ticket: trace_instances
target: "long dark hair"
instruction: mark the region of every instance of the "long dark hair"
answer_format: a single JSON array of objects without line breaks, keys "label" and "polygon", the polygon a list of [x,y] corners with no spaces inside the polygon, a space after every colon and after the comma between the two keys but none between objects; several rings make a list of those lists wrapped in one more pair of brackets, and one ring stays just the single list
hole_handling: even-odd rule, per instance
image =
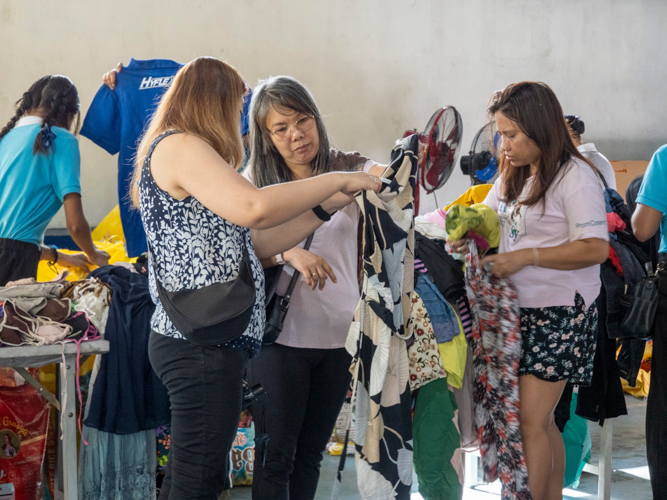
[{"label": "long dark hair", "polygon": [[130,195],[135,207],[139,209],[139,184],[144,160],[154,140],[165,131],[172,129],[196,136],[208,143],[231,166],[238,169],[242,165],[243,151],[239,120],[243,97],[246,91],[246,86],[239,72],[233,67],[219,59],[204,56],[194,59],[179,70],[169,88],[163,95],[147,129],[143,134],[136,157],[130,191]]},{"label": "long dark hair", "polygon": [[68,129],[74,117],[76,117],[76,124],[74,128],[74,134],[78,131],[80,123],[80,105],[78,92],[72,81],[68,77],[61,75],[52,75],[44,87],[38,108],[45,110],[48,112],[42,123],[40,134],[37,135],[33,147],[33,153],[47,154],[47,150],[44,145],[44,134],[47,133],[46,127],[52,127],[56,126],[61,128]]},{"label": "long dark hair", "polygon": [[14,115],[0,132],[0,140],[12,130],[23,115],[29,111],[33,110],[39,106],[42,96],[43,90],[51,77],[51,75],[47,75],[34,82],[30,87],[15,104],[16,111]]},{"label": "long dark hair", "polygon": [[[541,152],[540,162],[531,191],[526,199],[522,201],[522,205],[532,206],[544,201],[547,192],[561,170],[572,157],[577,158],[588,164],[591,168],[596,169],[578,151],[570,136],[559,101],[551,88],[543,82],[526,81],[509,85],[501,91],[494,93],[487,109],[489,118],[493,120],[496,112],[500,112],[506,117],[517,124],[521,131],[536,143]],[[511,202],[518,199],[530,174],[530,165],[514,167],[504,157],[501,152],[499,160],[499,171],[503,181],[502,197],[504,202]]]},{"label": "long dark hair", "polygon": [[306,87],[295,79],[288,76],[276,76],[263,81],[254,89],[250,109],[251,120],[250,131],[250,144],[251,152],[249,161],[254,184],[260,188],[266,186],[294,180],[291,171],[273,143],[269,132],[266,127],[266,120],[271,107],[280,112],[286,111],[306,114],[314,117],[319,137],[319,149],[311,164],[313,176],[331,171],[330,150],[329,140],[323,120],[313,97]]}]

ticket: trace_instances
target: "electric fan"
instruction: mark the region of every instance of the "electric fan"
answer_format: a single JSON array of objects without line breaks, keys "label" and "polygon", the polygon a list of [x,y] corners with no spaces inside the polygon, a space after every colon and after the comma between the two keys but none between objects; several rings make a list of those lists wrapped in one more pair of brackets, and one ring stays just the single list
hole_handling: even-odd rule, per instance
[{"label": "electric fan", "polygon": [[488,123],[478,131],[473,140],[469,154],[461,157],[461,169],[464,175],[469,175],[471,179],[471,185],[493,183],[498,173],[497,153],[500,142],[500,138],[499,134],[496,130],[494,123]]},{"label": "electric fan", "polygon": [[[426,190],[427,194],[433,193],[444,185],[451,176],[458,157],[463,128],[461,116],[453,106],[447,106],[437,110],[431,117],[423,133],[419,134],[421,158],[417,175],[417,181]],[[419,203],[419,189],[416,185],[415,194],[415,213],[418,213]]]},{"label": "electric fan", "polygon": [[442,187],[451,176],[458,157],[463,128],[461,117],[457,110],[452,106],[447,106],[436,111],[430,119],[423,133],[419,135],[419,141],[423,148],[422,160],[419,166],[419,180],[422,186],[429,194]]}]

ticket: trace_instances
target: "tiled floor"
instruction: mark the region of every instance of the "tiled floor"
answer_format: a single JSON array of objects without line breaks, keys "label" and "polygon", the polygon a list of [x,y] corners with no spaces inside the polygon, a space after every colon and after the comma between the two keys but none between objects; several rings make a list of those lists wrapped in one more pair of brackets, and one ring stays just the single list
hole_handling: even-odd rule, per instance
[{"label": "tiled floor", "polygon": [[[629,415],[615,419],[613,423],[612,458],[612,467],[611,500],[652,500],[646,463],[645,428],[646,402],[626,395]],[[338,465],[338,457],[325,456],[322,466],[322,472],[316,500],[329,500]],[[598,477],[584,472],[578,490],[568,489],[564,491],[564,500],[597,500],[597,487]],[[359,499],[354,468],[354,459],[347,461],[346,469],[343,474],[343,481],[340,500],[354,500]],[[499,499],[499,484],[492,484],[466,490],[463,496],[464,500],[490,500]],[[236,487],[222,498],[233,500],[246,500],[251,498],[250,487]],[[593,444],[593,462],[597,462],[600,430],[597,424],[589,423]],[[412,500],[423,500],[414,481]]]}]

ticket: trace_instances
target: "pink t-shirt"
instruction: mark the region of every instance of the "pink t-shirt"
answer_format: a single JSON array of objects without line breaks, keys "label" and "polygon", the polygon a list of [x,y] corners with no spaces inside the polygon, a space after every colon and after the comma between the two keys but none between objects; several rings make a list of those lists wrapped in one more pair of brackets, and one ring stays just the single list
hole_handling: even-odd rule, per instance
[{"label": "pink t-shirt", "polygon": [[[566,166],[547,192],[545,207],[540,203],[530,207],[522,206],[515,202],[508,204],[501,201],[502,178],[497,179],[483,203],[498,212],[501,228],[500,253],[532,248],[553,247],[582,239],[597,238],[609,241],[602,182],[589,165],[578,159],[573,159]],[[518,292],[520,307],[531,308],[559,306],[573,306],[576,292],[580,294],[588,307],[598,297],[600,290],[600,265],[595,265],[587,268],[571,271],[554,270],[540,267],[529,266],[510,277]],[[519,201],[527,198],[534,179],[530,177],[520,195]]]},{"label": "pink t-shirt", "polygon": [[[358,281],[358,231],[361,212],[357,203],[353,203],[336,212],[331,219],[316,230],[309,251],[320,256],[329,264],[337,278],[337,284],[328,279],[323,290],[312,290],[306,285],[305,278],[301,276],[295,286],[281,334],[276,342],[289,347],[331,349],[344,347],[347,336],[360,296]],[[367,172],[376,163],[356,153],[346,153],[332,149],[333,170],[342,171],[362,169]],[[277,287],[277,294],[285,294],[294,270],[288,263],[284,268]],[[303,248],[305,241],[297,245]]]}]

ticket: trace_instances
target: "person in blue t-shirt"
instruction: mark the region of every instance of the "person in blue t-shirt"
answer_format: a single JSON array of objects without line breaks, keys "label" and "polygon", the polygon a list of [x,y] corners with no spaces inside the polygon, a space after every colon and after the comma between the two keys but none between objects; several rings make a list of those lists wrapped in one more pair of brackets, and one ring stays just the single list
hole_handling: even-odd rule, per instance
[{"label": "person in blue t-shirt", "polygon": [[[650,477],[654,498],[664,498],[664,493],[667,489],[667,423],[665,417],[667,413],[667,287],[664,283],[667,278],[666,271],[659,271],[658,276],[658,287],[660,295],[652,331],[653,345],[651,368],[651,385],[647,403],[646,418],[646,436],[647,454]],[[648,166],[636,199],[636,208],[632,218],[632,225],[635,236],[642,242],[647,241],[660,229],[660,240],[659,254],[660,268],[665,262],[667,250],[667,173],[667,144],[655,152]]]},{"label": "person in blue t-shirt", "polygon": [[660,253],[667,253],[667,198],[665,194],[667,190],[667,145],[664,145],[655,152],[648,166],[636,199],[637,207],[632,219],[633,229],[636,237],[641,241],[645,241],[651,238],[660,228],[661,236]]},{"label": "person in blue t-shirt", "polygon": [[[78,128],[80,103],[77,90],[69,78],[61,75],[50,75],[34,83],[18,102],[15,115],[0,132],[0,263],[0,287],[8,282],[24,278],[36,278],[39,261],[43,259],[69,267],[78,267],[88,271],[88,265],[107,265],[109,255],[94,246],[81,204],[80,171],[80,156],[77,138],[69,131],[76,118]],[[74,242],[83,250],[84,254],[67,255],[43,244],[44,233],[49,223],[64,204],[67,228]]]},{"label": "person in blue t-shirt", "polygon": [[[162,95],[169,85],[178,71],[183,65],[175,61],[159,59],[149,60],[140,60],[132,59],[126,68],[121,63],[103,76],[104,83],[98,91],[86,115],[81,133],[111,154],[118,154],[118,198],[127,252],[130,257],[138,256],[147,251],[146,238],[139,212],[132,208],[128,194],[136,148],[143,132],[159,102]],[[241,120],[242,136],[248,133],[248,110],[251,96],[247,96]]]}]

